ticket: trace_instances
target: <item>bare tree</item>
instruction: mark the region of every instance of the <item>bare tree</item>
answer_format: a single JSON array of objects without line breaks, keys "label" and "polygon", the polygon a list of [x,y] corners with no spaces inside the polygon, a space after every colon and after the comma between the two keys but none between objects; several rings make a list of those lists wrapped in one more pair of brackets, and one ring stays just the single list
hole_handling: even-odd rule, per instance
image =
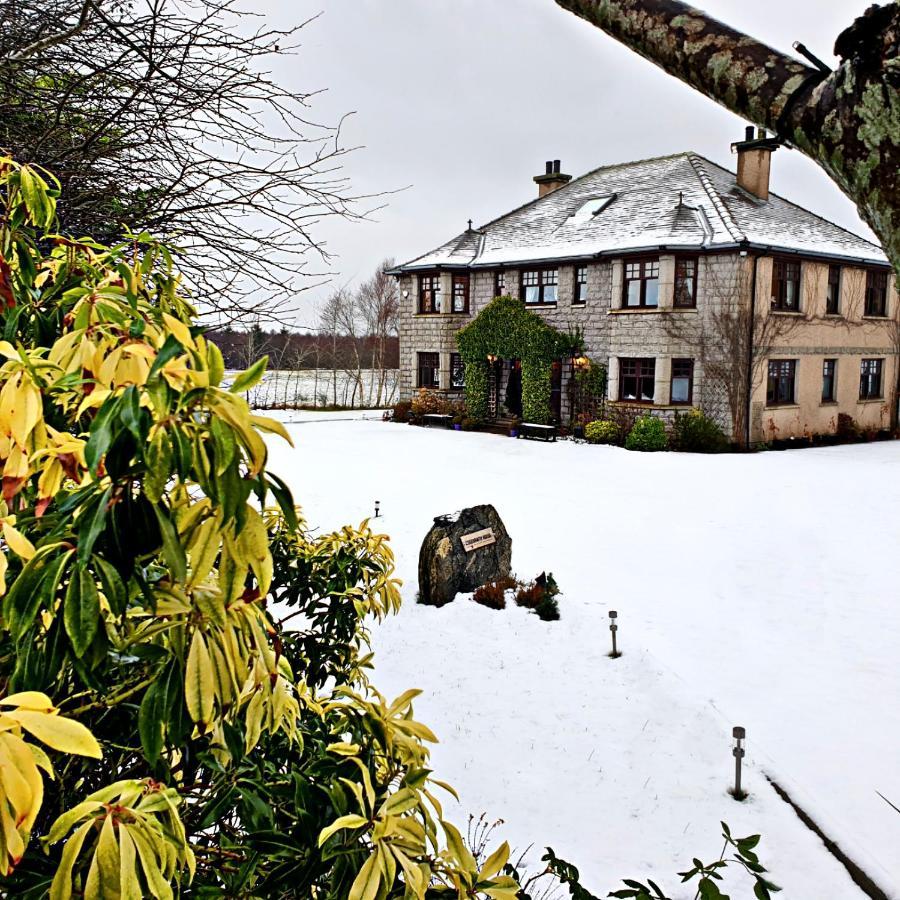
[{"label": "bare tree", "polygon": [[390,399],[387,395],[388,381],[387,350],[388,338],[398,335],[400,301],[398,284],[394,277],[386,274],[394,265],[394,259],[385,259],[371,278],[361,284],[357,292],[357,303],[365,328],[365,334],[374,340],[371,366],[374,371],[376,380],[370,391],[369,401],[378,406]]},{"label": "bare tree", "polygon": [[313,92],[299,92],[279,84],[267,71],[280,58],[294,53],[304,23],[286,30],[274,29],[230,0],[0,0],[0,145],[22,161],[41,164],[60,178],[62,230],[108,242],[147,230],[184,251],[179,264],[202,307],[230,320],[278,316],[299,292],[322,283],[329,269],[329,254],[312,232],[324,216],[364,216],[340,165],[348,150],[341,143],[340,125],[319,125],[309,118]]},{"label": "bare tree", "polygon": [[586,19],[655,64],[741,116],[773,132],[817,162],[857,206],[860,214],[878,236],[899,275],[900,269],[900,127],[900,2],[872,6],[836,39],[835,52],[842,64],[833,72],[799,43],[794,48],[810,62],[806,64],[726,25],[678,0],[556,0],[557,4]]}]

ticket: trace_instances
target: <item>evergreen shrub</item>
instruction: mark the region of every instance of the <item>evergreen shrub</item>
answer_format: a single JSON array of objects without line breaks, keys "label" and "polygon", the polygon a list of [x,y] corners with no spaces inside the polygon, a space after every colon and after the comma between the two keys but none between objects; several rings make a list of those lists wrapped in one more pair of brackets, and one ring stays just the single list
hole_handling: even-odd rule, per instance
[{"label": "evergreen shrub", "polygon": [[587,423],[584,430],[586,440],[591,443],[598,444],[620,444],[621,434],[618,424],[610,420],[598,420]]},{"label": "evergreen shrub", "polygon": [[626,439],[625,445],[627,449],[632,450],[649,452],[654,451],[661,451],[667,449],[668,443],[664,422],[659,418],[649,415],[643,415],[636,420]]},{"label": "evergreen shrub", "polygon": [[722,452],[728,449],[728,440],[719,425],[698,409],[693,409],[685,413],[676,415],[674,425],[673,448],[680,451],[702,453],[713,453]]}]

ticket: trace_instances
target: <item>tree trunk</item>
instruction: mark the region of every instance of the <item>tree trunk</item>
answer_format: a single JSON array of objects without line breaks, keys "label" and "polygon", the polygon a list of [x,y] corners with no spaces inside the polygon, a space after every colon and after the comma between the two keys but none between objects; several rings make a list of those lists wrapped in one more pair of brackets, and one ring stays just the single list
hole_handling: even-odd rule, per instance
[{"label": "tree trunk", "polygon": [[742,117],[768,129],[818,163],[857,206],[860,214],[878,236],[898,275],[900,271],[900,66],[900,3],[871,7],[836,39],[835,54],[843,61],[835,72],[800,62],[746,35],[677,0],[556,0],[557,4],[587,20],[665,70]]}]

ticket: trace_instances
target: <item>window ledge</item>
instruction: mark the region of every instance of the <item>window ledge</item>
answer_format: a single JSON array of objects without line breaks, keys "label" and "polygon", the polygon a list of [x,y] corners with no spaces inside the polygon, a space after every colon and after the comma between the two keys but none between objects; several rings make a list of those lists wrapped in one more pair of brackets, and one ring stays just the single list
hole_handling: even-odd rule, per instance
[{"label": "window ledge", "polygon": [[882,322],[889,321],[889,317],[885,314],[884,315],[868,314],[864,314],[862,317],[863,320],[882,321]]},{"label": "window ledge", "polygon": [[618,399],[620,400],[607,401],[616,406],[641,407],[650,409],[657,408],[666,408],[661,405],[651,401],[626,400]]},{"label": "window ledge", "polygon": [[800,409],[800,404],[796,403],[785,403],[783,404],[766,404],[766,409],[775,411],[778,410],[793,410]]},{"label": "window ledge", "polygon": [[429,313],[427,312],[418,312],[414,313],[414,317],[419,318],[437,318],[442,316],[446,314],[438,312]]},{"label": "window ledge", "polygon": [[833,319],[837,319],[844,318],[840,312],[832,313],[826,313],[824,314],[824,318]]},{"label": "window ledge", "polygon": [[529,303],[522,300],[524,306],[529,309],[540,308],[558,308],[558,302]]},{"label": "window ledge", "polygon": [[665,309],[658,307],[646,307],[620,307],[608,310],[608,314],[613,315],[618,315],[622,314],[626,315],[637,314],[655,314],[670,311],[670,308]]},{"label": "window ledge", "polygon": [[878,397],[876,398],[859,398],[857,402],[859,404],[885,404],[885,397]]},{"label": "window ledge", "polygon": [[800,310],[792,310],[788,309],[770,308],[770,314],[793,317],[804,317],[805,313]]},{"label": "window ledge", "polygon": [[587,306],[587,302],[586,301],[578,302],[573,301],[571,304],[572,307],[581,308],[583,308]]},{"label": "window ledge", "polygon": [[828,401],[822,400],[824,401],[820,401],[820,407],[834,407],[840,405],[838,401]]}]

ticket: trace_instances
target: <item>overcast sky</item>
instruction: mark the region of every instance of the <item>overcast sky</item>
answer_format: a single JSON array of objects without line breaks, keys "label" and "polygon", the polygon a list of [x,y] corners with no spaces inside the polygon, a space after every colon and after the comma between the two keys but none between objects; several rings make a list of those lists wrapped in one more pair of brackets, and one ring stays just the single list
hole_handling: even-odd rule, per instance
[{"label": "overcast sky", "polygon": [[[561,158],[563,172],[576,176],[602,165],[691,150],[733,170],[730,143],[741,138],[745,123],[548,0],[263,0],[250,4],[246,7],[265,14],[270,24],[285,26],[322,12],[303,32],[303,46],[276,74],[285,84],[303,90],[322,89],[312,108],[313,119],[334,123],[346,112],[355,112],[344,126],[345,143],[363,148],[347,158],[346,167],[356,192],[401,191],[383,200],[388,204],[366,223],[323,222],[316,232],[336,257],[332,265],[337,283],[352,283],[368,275],[385,256],[404,260],[417,256],[464,230],[469,217],[478,226],[537,195],[531,178],[543,171],[544,160]],[[799,39],[830,65],[835,36],[870,4],[863,0],[699,0],[705,11],[784,51]],[[773,159],[772,190],[850,229],[871,238],[851,203],[814,164],[797,152],[781,148]],[[309,292],[302,301],[297,322],[313,324],[327,288]]]}]

